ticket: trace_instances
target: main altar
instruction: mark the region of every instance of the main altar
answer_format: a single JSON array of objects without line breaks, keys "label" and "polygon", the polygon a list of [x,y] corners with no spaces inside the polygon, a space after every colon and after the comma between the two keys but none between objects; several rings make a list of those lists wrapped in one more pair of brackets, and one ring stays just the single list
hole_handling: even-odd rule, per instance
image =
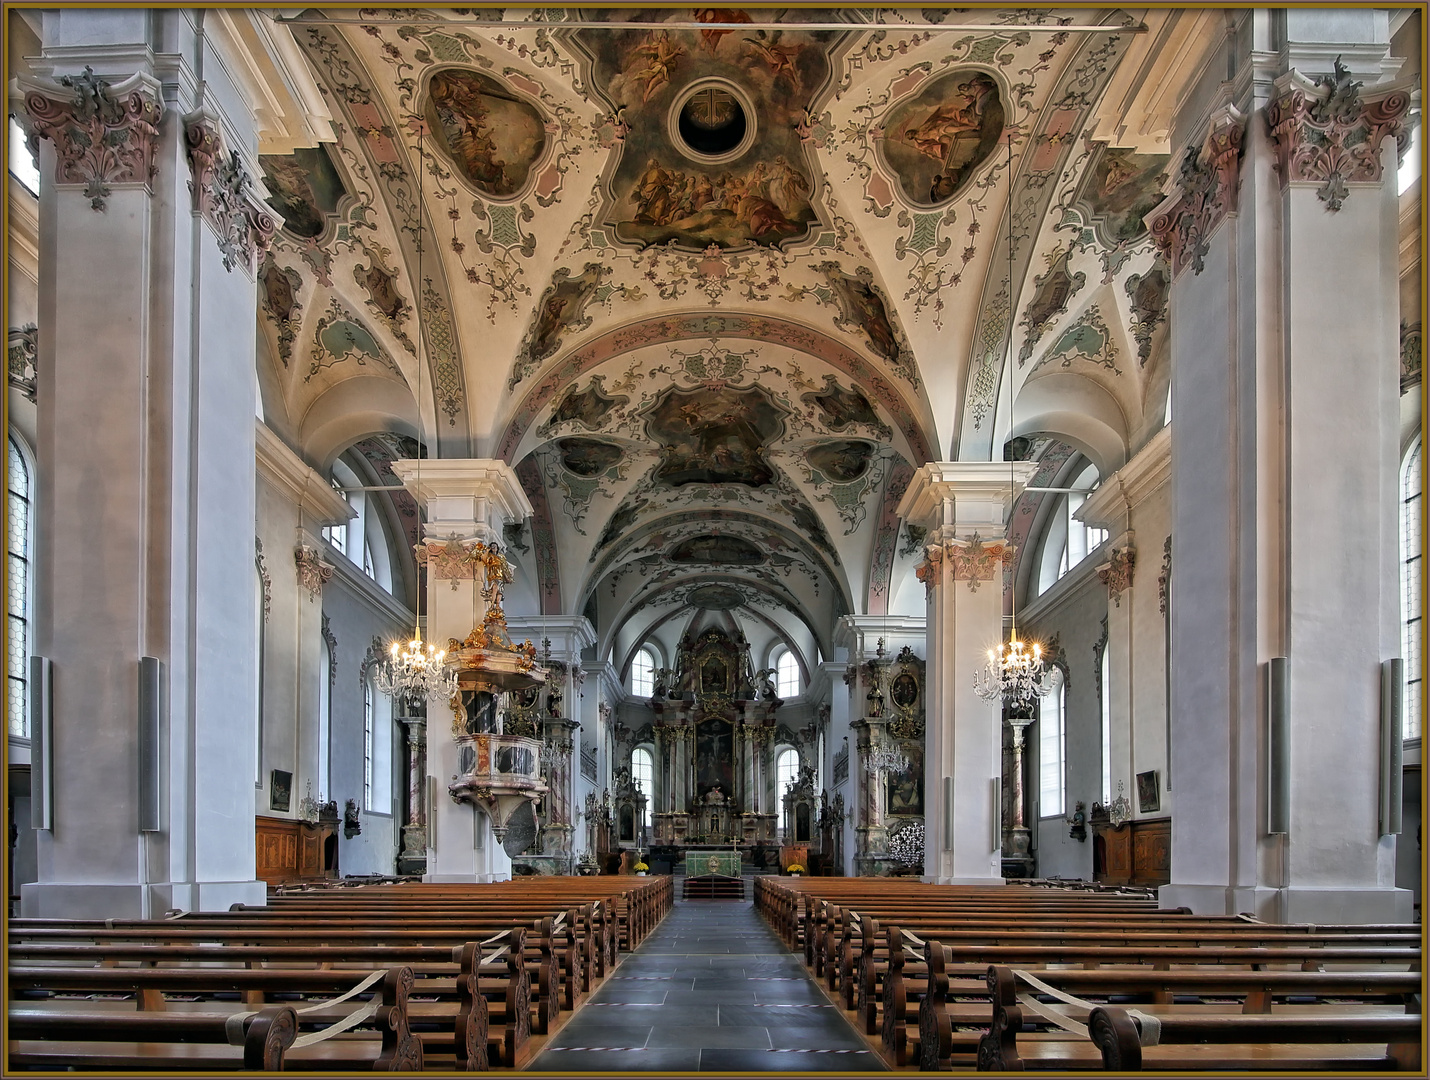
[{"label": "main altar", "polygon": [[768,670],[753,671],[747,642],[739,632],[713,627],[682,637],[673,668],[659,668],[649,706],[655,718],[646,730],[626,733],[631,745],[648,742],[654,747],[655,790],[653,794],[651,847],[682,849],[694,847],[757,848],[776,844],[780,807],[774,788],[772,752],[776,731],[776,712],[781,705]]}]

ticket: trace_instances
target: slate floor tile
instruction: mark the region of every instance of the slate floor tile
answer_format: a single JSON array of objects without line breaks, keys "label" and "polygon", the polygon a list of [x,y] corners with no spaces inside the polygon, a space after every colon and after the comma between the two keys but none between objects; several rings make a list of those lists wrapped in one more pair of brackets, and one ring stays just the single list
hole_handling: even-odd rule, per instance
[{"label": "slate floor tile", "polygon": [[653,1031],[647,1045],[653,1048],[672,1047],[764,1049],[772,1046],[768,1030],[764,1027],[723,1027],[713,1023],[698,1025],[688,1025],[658,1028]]}]

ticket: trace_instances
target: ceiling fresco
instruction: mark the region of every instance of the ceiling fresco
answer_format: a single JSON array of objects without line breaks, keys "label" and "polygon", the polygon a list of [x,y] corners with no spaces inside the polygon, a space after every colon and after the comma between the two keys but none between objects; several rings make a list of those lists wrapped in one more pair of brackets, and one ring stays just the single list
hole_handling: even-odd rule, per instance
[{"label": "ceiling fresco", "polygon": [[[789,638],[826,635],[840,614],[921,613],[924,593],[911,574],[921,548],[895,509],[915,470],[929,460],[990,460],[1011,434],[1086,452],[1077,433],[1058,430],[1059,400],[1101,394],[1119,420],[1099,460],[1123,461],[1161,422],[1169,277],[1143,221],[1161,200],[1174,149],[1139,134],[1119,143],[1103,95],[1174,94],[1184,68],[1150,63],[1134,42],[1175,30],[1182,12],[1075,9],[666,9],[375,9],[289,12],[274,25],[298,44],[333,118],[331,142],[260,158],[268,202],[286,221],[258,269],[265,418],[309,459],[323,465],[354,441],[380,457],[420,433],[435,456],[502,458],[515,468],[535,515],[511,531],[509,555],[542,614],[587,611],[605,645],[721,611]],[[368,416],[373,429],[334,439],[330,417],[339,408]]]},{"label": "ceiling fresco", "polygon": [[[820,223],[813,199],[819,172],[796,130],[832,74],[829,51],[842,32],[756,24],[782,20],[780,13],[697,8],[689,11],[583,11],[582,20],[597,23],[618,17],[650,27],[573,30],[565,39],[586,57],[587,80],[618,118],[623,134],[620,156],[604,185],[606,200],[596,218],[619,242],[632,245],[670,244],[693,249],[778,245],[804,238]],[[798,22],[843,20],[831,12],[800,12]]]}]

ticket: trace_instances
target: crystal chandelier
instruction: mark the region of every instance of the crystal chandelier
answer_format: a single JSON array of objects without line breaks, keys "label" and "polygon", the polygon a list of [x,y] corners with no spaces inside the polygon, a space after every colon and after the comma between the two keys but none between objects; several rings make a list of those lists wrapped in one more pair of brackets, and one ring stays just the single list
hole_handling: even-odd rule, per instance
[{"label": "crystal chandelier", "polygon": [[446,651],[437,649],[432,643],[423,643],[419,631],[415,630],[413,639],[405,643],[396,642],[392,644],[388,658],[379,664],[374,675],[374,684],[381,693],[415,702],[421,700],[437,702],[449,700],[458,693],[456,672],[447,668],[445,663]]},{"label": "crystal chandelier", "polygon": [[866,750],[865,755],[865,771],[872,776],[876,776],[882,773],[903,771],[910,764],[905,754],[895,748],[880,747]]},{"label": "crystal chandelier", "polygon": [[[378,665],[374,677],[374,684],[379,691],[396,699],[403,699],[414,704],[420,701],[442,702],[458,695],[457,675],[445,665],[446,651],[422,641],[420,625],[415,625],[412,639],[406,643],[394,642],[387,658]],[[415,400],[417,404],[418,433],[417,458],[417,490],[421,489],[421,464],[424,433],[422,421],[422,376],[423,358],[419,353],[417,360]],[[414,292],[421,287],[424,230],[422,221],[423,197],[421,178],[425,170],[419,169],[416,242],[417,278]],[[425,340],[422,333],[422,305],[419,298],[416,303],[416,326],[419,348]],[[418,157],[422,159],[424,130],[418,130]]]},{"label": "crystal chandelier", "polygon": [[1031,706],[1036,699],[1046,695],[1050,688],[1044,681],[1045,670],[1040,645],[1018,640],[1014,626],[1009,641],[989,650],[988,661],[983,670],[975,676],[974,689],[980,698],[992,702],[1000,700],[1011,706]]},{"label": "crystal chandelier", "polygon": [[[1018,640],[1016,630],[1016,579],[1012,584],[1009,640],[988,651],[988,661],[983,670],[975,675],[974,689],[980,698],[990,702],[1001,701],[1015,715],[1030,715],[1037,699],[1048,694],[1050,687],[1044,683],[1044,665],[1039,644]],[[1014,302],[1014,262],[1012,218],[1013,174],[1010,136],[1008,147],[1009,206],[1008,223],[1008,294],[1011,313]],[[1009,318],[1009,341],[1005,353],[1005,383],[1008,402],[1008,432],[1011,439],[1013,428],[1011,341],[1013,319]],[[1010,501],[1016,488],[1015,464],[1010,452]]]}]

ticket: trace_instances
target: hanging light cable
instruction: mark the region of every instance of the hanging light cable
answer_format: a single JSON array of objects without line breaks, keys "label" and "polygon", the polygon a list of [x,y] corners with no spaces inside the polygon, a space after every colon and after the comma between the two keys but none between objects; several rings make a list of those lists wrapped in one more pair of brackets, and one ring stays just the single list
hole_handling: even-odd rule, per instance
[{"label": "hanging light cable", "polygon": [[[1036,700],[1049,692],[1044,680],[1044,665],[1039,644],[1018,640],[1016,628],[1016,577],[1010,594],[1010,631],[1008,640],[989,650],[987,665],[975,676],[974,689],[978,696],[990,702],[1001,701],[1015,715],[1029,715]],[[1013,418],[1012,326],[1016,304],[1014,292],[1013,185],[1012,136],[1010,132],[1008,139],[1007,169],[1008,177],[1008,262],[1004,392],[1008,402],[1008,439],[1012,438]],[[1016,486],[1015,460],[1009,451],[1010,485],[1010,501]]]},{"label": "hanging light cable", "polygon": [[[445,666],[446,652],[422,641],[420,612],[414,616],[414,633],[410,641],[392,643],[388,658],[377,666],[373,680],[379,692],[414,703],[422,700],[436,702],[448,700],[458,694],[456,673]],[[422,370],[425,360],[425,339],[423,334],[421,297],[425,227],[422,220],[424,183],[423,178],[424,126],[418,129],[418,184],[416,249],[417,259],[417,279],[413,289],[416,312],[417,345],[416,400],[419,437],[417,446],[416,491],[421,492],[421,463],[425,438],[425,429],[422,417]]]}]

